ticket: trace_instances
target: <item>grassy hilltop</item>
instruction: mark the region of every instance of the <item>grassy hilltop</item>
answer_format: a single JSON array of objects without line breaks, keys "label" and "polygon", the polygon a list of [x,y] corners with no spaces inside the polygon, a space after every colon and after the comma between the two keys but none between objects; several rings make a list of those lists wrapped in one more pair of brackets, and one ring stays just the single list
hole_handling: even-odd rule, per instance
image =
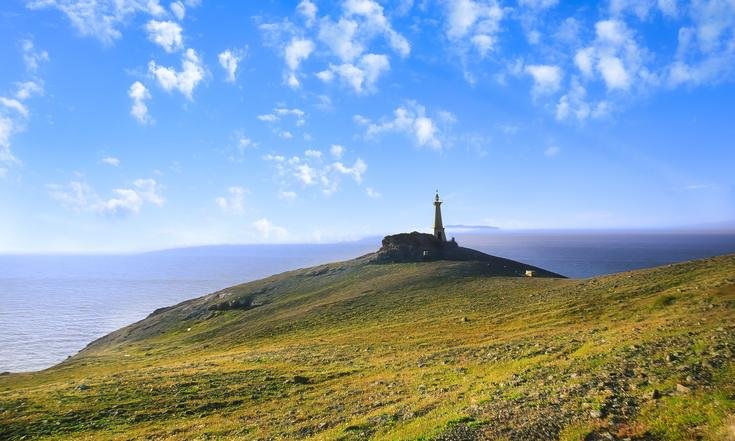
[{"label": "grassy hilltop", "polygon": [[470,261],[376,264],[355,260],[289,272],[231,288],[157,311],[146,319],[100,339],[66,362],[41,372],[0,376],[0,439],[369,439],[566,439],[735,439],[735,255],[589,279],[491,277],[486,264]]}]

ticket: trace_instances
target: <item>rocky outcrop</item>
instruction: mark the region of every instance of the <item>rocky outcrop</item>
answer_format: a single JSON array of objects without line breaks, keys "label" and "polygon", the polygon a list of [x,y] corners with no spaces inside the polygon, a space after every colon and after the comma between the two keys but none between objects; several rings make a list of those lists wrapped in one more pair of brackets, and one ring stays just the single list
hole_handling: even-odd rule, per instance
[{"label": "rocky outcrop", "polygon": [[429,234],[416,232],[388,235],[383,239],[381,248],[376,252],[366,256],[369,262],[380,264],[437,261],[441,260],[456,261],[469,261],[481,263],[481,272],[489,275],[508,276],[525,276],[532,273],[534,277],[555,277],[560,278],[564,276],[530,265],[499,257],[489,255],[473,249],[460,247],[454,239],[444,242]]},{"label": "rocky outcrop", "polygon": [[458,249],[458,244],[454,241],[445,242],[440,240],[429,234],[414,232],[386,236],[382,241],[382,246],[374,255],[374,261],[382,263],[395,262],[413,262],[424,261],[443,260],[447,254]]}]

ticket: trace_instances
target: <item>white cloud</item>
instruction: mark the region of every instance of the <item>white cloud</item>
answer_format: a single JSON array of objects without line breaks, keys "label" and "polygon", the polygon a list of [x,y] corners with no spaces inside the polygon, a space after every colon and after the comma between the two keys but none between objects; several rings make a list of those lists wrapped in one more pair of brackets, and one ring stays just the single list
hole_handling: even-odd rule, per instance
[{"label": "white cloud", "polygon": [[50,197],[59,202],[66,208],[74,211],[85,212],[114,216],[125,216],[131,214],[137,214],[146,203],[161,206],[165,201],[160,192],[160,187],[154,179],[138,179],[133,182],[132,188],[120,188],[112,190],[112,196],[108,198],[101,198],[89,185],[82,181],[72,181],[64,186],[53,184],[47,186]]},{"label": "white cloud", "polygon": [[332,53],[345,62],[351,62],[356,58],[362,54],[365,49],[362,43],[354,40],[359,26],[356,21],[344,18],[342,18],[335,23],[329,19],[325,19],[321,22],[318,35],[319,39],[328,46]]},{"label": "white cloud", "polygon": [[72,181],[66,186],[62,186],[55,184],[49,184],[47,188],[51,198],[61,203],[65,208],[77,211],[86,210],[99,203],[99,197],[88,184],[80,181]]},{"label": "white cloud", "polygon": [[626,91],[634,87],[641,87],[658,83],[657,76],[648,70],[644,64],[645,52],[636,43],[633,32],[619,19],[599,20],[595,25],[595,39],[591,45],[577,51],[574,58],[575,65],[582,74],[583,79],[587,81],[601,79],[609,91],[621,90]]},{"label": "white cloud", "polygon": [[381,74],[389,70],[390,66],[387,56],[380,54],[365,54],[359,61],[357,65],[348,63],[337,65],[329,65],[329,71],[318,72],[317,76],[324,81],[330,81],[335,75],[339,77],[344,84],[352,88],[357,94],[370,93],[375,92],[375,85]]},{"label": "white cloud", "polygon": [[146,25],[146,29],[150,41],[160,46],[167,52],[171,53],[179,50],[183,47],[182,28],[179,24],[172,21],[166,21],[150,20]]},{"label": "white cloud", "polygon": [[[354,119],[359,124],[367,126],[366,131],[366,136],[370,137],[389,132],[393,132],[402,133],[413,138],[418,146],[422,147],[426,147],[437,150],[442,148],[444,144],[441,139],[443,135],[442,132],[433,119],[429,118],[426,114],[425,107],[413,101],[409,101],[404,105],[396,108],[392,119],[382,121],[378,123],[374,123],[362,116],[356,115]],[[443,123],[450,124],[454,123],[454,118],[442,118]]]},{"label": "white cloud", "polygon": [[11,145],[10,143],[11,135],[17,130],[13,121],[9,118],[5,117],[0,114],[0,162],[16,162],[17,160],[11,152]]},{"label": "white cloud", "polygon": [[383,195],[371,187],[366,187],[366,192],[367,196],[374,199],[381,198],[382,196]]},{"label": "white cloud", "polygon": [[471,41],[477,49],[481,57],[485,57],[492,49],[495,43],[495,37],[485,34],[479,34],[472,37]]},{"label": "white cloud", "polygon": [[315,169],[308,164],[304,163],[300,163],[295,166],[294,173],[295,177],[304,185],[311,185],[316,182],[317,174]]},{"label": "white cloud", "polygon": [[357,183],[362,182],[363,176],[367,169],[367,164],[363,160],[358,158],[355,162],[351,167],[346,166],[340,162],[336,162],[332,164],[332,167],[339,173],[352,176]]},{"label": "white cloud", "polygon": [[467,46],[474,47],[479,53],[481,57],[485,57],[492,49],[496,40],[495,36],[499,31],[501,21],[503,17],[503,10],[495,0],[483,0],[479,1],[467,0],[456,0],[447,2],[448,13],[445,33],[448,39],[455,44],[457,49],[463,53],[467,51]]},{"label": "white cloud", "polygon": [[[304,111],[298,108],[276,107],[272,113],[258,115],[257,118],[261,121],[266,122],[270,124],[274,124],[282,120],[287,117],[293,117],[295,120],[295,124],[298,128],[304,126],[306,122],[306,115]],[[284,130],[273,127],[273,133],[284,139],[292,139],[294,136],[292,132],[288,130]]]},{"label": "white cloud", "polygon": [[574,58],[575,64],[585,77],[591,77],[593,74],[593,64],[594,48],[588,47],[577,51]]},{"label": "white cloud", "polygon": [[691,23],[679,29],[677,52],[675,58],[666,69],[668,84],[673,87],[685,84],[696,86],[703,84],[714,84],[731,79],[735,74],[735,20],[735,3],[723,0],[694,1],[686,11],[690,14]]},{"label": "white cloud", "polygon": [[317,79],[318,78],[324,82],[331,82],[334,78],[334,72],[331,70],[325,70],[316,73]]},{"label": "white cloud", "polygon": [[[381,74],[389,69],[390,63],[387,54],[368,53],[371,43],[377,38],[384,38],[388,46],[402,58],[410,54],[411,46],[407,39],[395,30],[385,15],[383,6],[374,0],[344,0],[341,5],[341,14],[334,20],[330,17],[317,17],[317,9],[313,2],[305,0],[300,2],[296,9],[297,13],[305,18],[306,27],[298,26],[288,20],[274,23],[263,23],[259,25],[268,46],[276,47],[283,55],[286,67],[283,80],[290,88],[299,88],[301,84],[300,66],[313,54],[317,54],[321,59],[332,55],[340,61],[329,63],[327,68],[313,74],[326,83],[337,77],[359,93],[372,92],[377,79]],[[315,41],[325,45],[328,51],[318,51]],[[319,26],[311,26],[317,22]]]},{"label": "white cloud", "polygon": [[231,213],[244,213],[244,196],[246,191],[244,188],[237,186],[228,187],[228,194],[225,196],[216,197],[215,202],[223,211]]},{"label": "white cloud", "polygon": [[180,21],[181,21],[185,18],[186,10],[185,6],[184,5],[181,1],[175,1],[171,3],[169,7],[174,16]]},{"label": "white cloud", "polygon": [[562,77],[561,69],[557,66],[549,65],[529,65],[525,67],[525,72],[532,76],[534,81],[533,92],[536,95],[540,95],[553,93],[559,90]]},{"label": "white cloud", "polygon": [[274,109],[274,112],[278,119],[285,116],[293,116],[295,119],[296,126],[303,126],[306,121],[305,117],[306,115],[304,111],[297,108],[293,108],[279,107]]},{"label": "white cloud", "polygon": [[[146,4],[147,12],[154,16],[161,16],[166,14],[166,11],[164,7],[160,5],[160,0],[147,0]],[[119,2],[126,0],[115,0]]]},{"label": "white cloud", "polygon": [[[311,187],[320,188],[325,195],[330,195],[338,191],[343,176],[350,176],[357,184],[361,183],[367,170],[367,163],[358,157],[351,166],[340,161],[328,162],[320,150],[309,149],[305,151],[303,156],[294,156],[287,158],[282,155],[267,155],[262,158],[274,164],[281,186],[288,188],[293,182],[303,187]],[[287,195],[292,191],[283,189],[280,198],[291,199]]]},{"label": "white cloud", "polygon": [[257,118],[258,119],[265,122],[274,122],[279,120],[279,118],[274,114],[261,114],[263,115],[258,115]]},{"label": "white cloud", "polygon": [[100,163],[108,165],[115,167],[117,167],[120,165],[120,161],[118,158],[114,157],[107,156],[100,159]]},{"label": "white cloud", "polygon": [[300,83],[297,77],[297,72],[300,64],[309,57],[314,50],[314,44],[311,40],[298,38],[294,37],[284,50],[284,58],[289,71],[287,82],[290,87],[295,88],[299,87]]},{"label": "white cloud", "polygon": [[284,238],[289,234],[285,228],[275,225],[270,221],[266,218],[262,218],[255,221],[252,225],[255,229],[258,232],[266,239],[275,238],[273,239],[279,240]]},{"label": "white cloud", "polygon": [[336,144],[335,144],[330,147],[330,152],[333,157],[338,159],[341,158],[344,152],[344,147],[340,145]]},{"label": "white cloud", "polygon": [[589,118],[599,118],[605,116],[609,111],[609,103],[605,100],[598,101],[597,103],[590,103],[587,97],[587,89],[576,80],[573,80],[569,90],[566,94],[562,95],[556,107],[556,119],[562,121],[572,117],[579,121],[583,121]]},{"label": "white cloud", "polygon": [[[20,162],[13,154],[11,150],[11,141],[12,135],[23,131],[30,115],[30,111],[24,101],[35,95],[43,94],[43,89],[38,80],[16,83],[16,91],[14,94],[15,98],[0,96],[0,163],[18,163]],[[7,174],[7,168],[3,167],[3,174]]]},{"label": "white cloud", "polygon": [[228,49],[219,54],[218,57],[219,62],[222,67],[227,73],[227,81],[234,82],[236,78],[236,74],[238,67],[238,65],[242,58],[243,57],[236,52]]},{"label": "white cloud", "polygon": [[602,56],[598,62],[598,68],[606,84],[608,89],[628,89],[630,85],[630,78],[622,62],[618,57],[612,56]]},{"label": "white cloud", "polygon": [[547,9],[556,6],[560,0],[519,0],[519,5],[527,7],[533,9]]},{"label": "white cloud", "polygon": [[200,82],[204,79],[205,73],[204,67],[197,53],[192,49],[187,49],[184,54],[182,60],[182,70],[177,72],[174,68],[157,65],[155,61],[149,61],[149,71],[156,79],[161,87],[167,91],[177,90],[190,100],[192,99],[193,91]]},{"label": "white cloud", "polygon": [[411,50],[410,43],[400,34],[393,29],[390,23],[385,16],[382,5],[373,0],[346,0],[343,4],[343,9],[346,17],[359,17],[363,19],[361,26],[368,35],[377,34],[381,34],[386,37],[391,48],[402,57],[408,56]]},{"label": "white cloud", "polygon": [[580,28],[581,26],[579,21],[573,17],[568,17],[562,22],[557,30],[553,35],[556,39],[564,43],[569,44],[577,44],[579,37]]},{"label": "white cloud", "polygon": [[23,58],[27,71],[34,74],[39,68],[41,63],[49,60],[48,52],[44,51],[38,51],[35,49],[33,41],[28,39],[20,40],[21,47],[23,54]]},{"label": "white cloud", "polygon": [[8,98],[0,96],[0,105],[6,108],[14,111],[21,116],[25,118],[29,117],[29,112],[26,106],[16,99]]},{"label": "white cloud", "polygon": [[242,134],[238,134],[237,139],[237,148],[242,151],[243,151],[247,149],[257,147],[257,143],[256,143],[246,136]]},{"label": "white cloud", "polygon": [[[642,20],[646,20],[651,12],[657,9],[666,17],[671,18],[676,18],[679,12],[677,4],[677,0],[611,0],[609,4],[609,10],[612,16],[619,16],[627,12],[632,12],[638,18]],[[694,1],[693,4],[698,4],[698,1]]]},{"label": "white cloud", "polygon": [[135,81],[129,88],[128,95],[132,101],[132,105],[130,113],[139,123],[144,124],[150,123],[152,120],[148,114],[148,108],[146,102],[152,97],[146,87],[139,81]]},{"label": "white cloud", "polygon": [[301,0],[297,7],[297,11],[304,17],[307,26],[312,26],[316,19],[317,9],[315,4],[309,0]]},{"label": "white cloud", "polygon": [[731,1],[723,0],[710,0],[693,2],[691,11],[696,33],[695,33],[699,48],[703,52],[710,53],[732,44],[732,34],[735,23],[735,5]]},{"label": "white cloud", "polygon": [[609,44],[615,46],[620,46],[626,42],[628,38],[628,33],[627,28],[623,22],[618,20],[604,20],[596,22],[595,27],[597,38],[600,42]]},{"label": "white cloud", "polygon": [[165,15],[165,9],[160,5],[158,0],[126,0],[104,1],[76,0],[30,0],[25,4],[31,9],[54,8],[65,14],[73,26],[81,35],[94,37],[106,44],[110,44],[122,35],[119,28],[129,22],[134,15],[141,13],[156,16]]},{"label": "white cloud", "polygon": [[666,16],[670,17],[674,17],[678,16],[678,11],[677,0],[657,0],[657,4],[662,13]]},{"label": "white cloud", "polygon": [[27,81],[18,83],[17,84],[18,87],[15,95],[17,99],[22,101],[27,99],[35,95],[42,95],[44,92],[42,85],[35,81]]}]

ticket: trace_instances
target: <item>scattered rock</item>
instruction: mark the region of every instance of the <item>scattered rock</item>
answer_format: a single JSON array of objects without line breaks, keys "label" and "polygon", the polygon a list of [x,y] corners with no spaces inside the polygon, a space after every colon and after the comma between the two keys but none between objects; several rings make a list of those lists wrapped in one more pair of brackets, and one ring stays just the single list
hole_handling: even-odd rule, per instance
[{"label": "scattered rock", "polygon": [[683,384],[677,383],[676,386],[676,391],[680,393],[687,394],[691,392],[691,389]]},{"label": "scattered rock", "polygon": [[661,398],[661,394],[659,390],[657,389],[653,389],[653,390],[649,392],[644,395],[644,398],[651,400],[656,400],[660,398]]},{"label": "scattered rock", "polygon": [[293,382],[297,384],[308,384],[310,381],[311,380],[307,377],[299,375],[294,375],[293,378]]}]

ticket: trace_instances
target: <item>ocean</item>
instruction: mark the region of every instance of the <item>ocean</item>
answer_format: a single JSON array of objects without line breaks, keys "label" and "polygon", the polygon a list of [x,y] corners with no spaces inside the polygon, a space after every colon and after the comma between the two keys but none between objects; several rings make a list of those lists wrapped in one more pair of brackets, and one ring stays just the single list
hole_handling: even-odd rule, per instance
[{"label": "ocean", "polygon": [[[47,368],[74,354],[93,340],[121,327],[141,319],[157,308],[167,306],[229,286],[288,270],[355,257],[378,249],[380,238],[371,238],[357,242],[323,245],[253,245],[197,247],[129,255],[0,255],[0,371],[29,371]],[[735,252],[735,233],[572,232],[497,232],[478,234],[456,233],[459,244],[492,254],[529,263],[571,277],[588,277]]]}]

